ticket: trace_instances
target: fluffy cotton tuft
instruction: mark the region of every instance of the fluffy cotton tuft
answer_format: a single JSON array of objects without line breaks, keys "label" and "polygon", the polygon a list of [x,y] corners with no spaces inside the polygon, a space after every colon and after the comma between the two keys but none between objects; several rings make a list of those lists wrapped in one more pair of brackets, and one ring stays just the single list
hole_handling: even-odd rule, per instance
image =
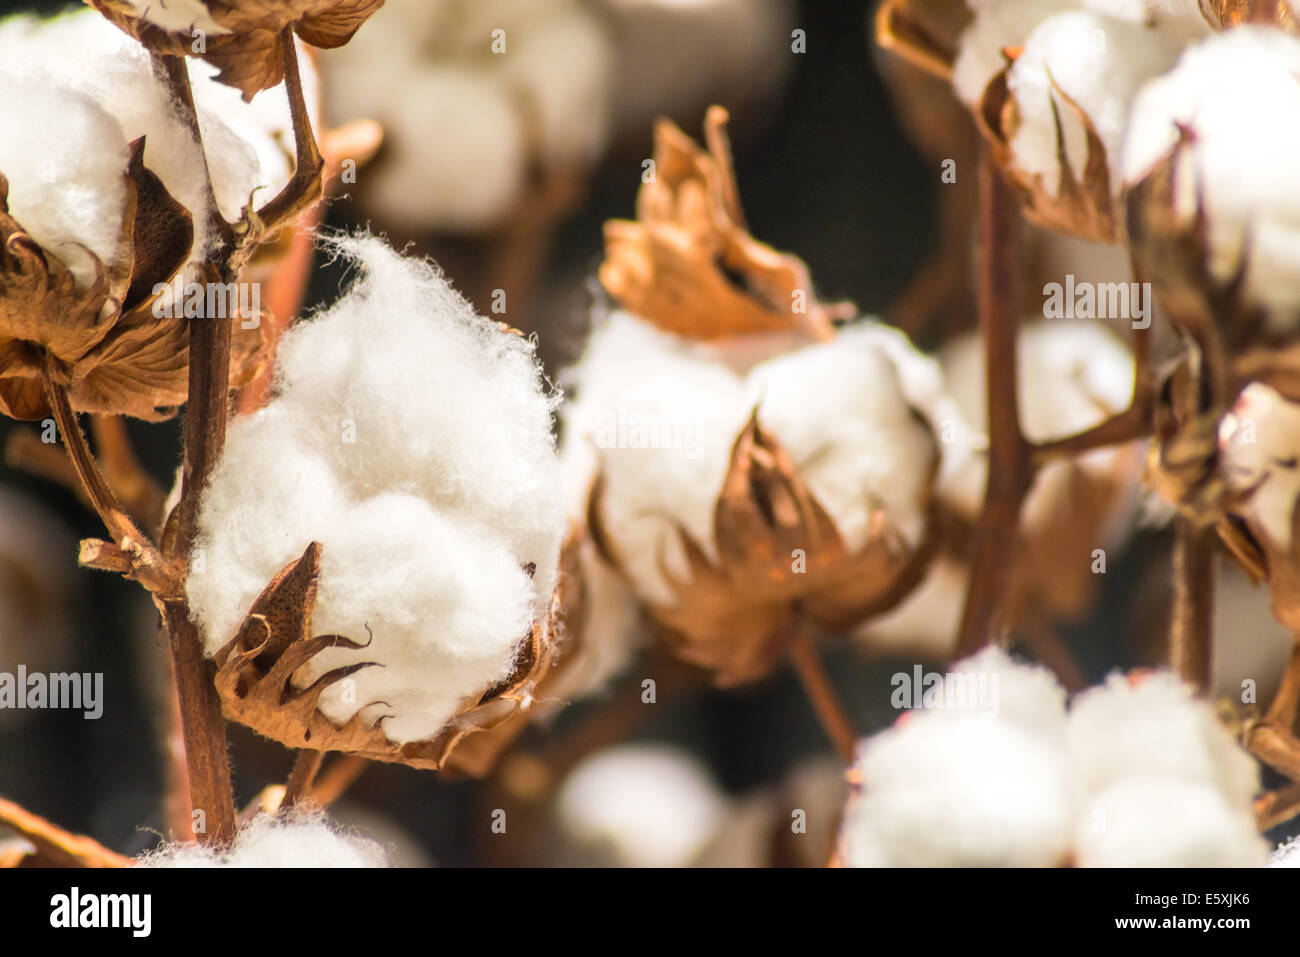
[{"label": "fluffy cotton tuft", "polygon": [[1274,849],[1268,860],[1268,867],[1289,868],[1300,868],[1300,838],[1295,838],[1288,843],[1281,845]]},{"label": "fluffy cotton tuft", "polygon": [[34,84],[8,76],[0,68],[0,172],[8,181],[8,212],[35,240],[66,263],[80,286],[87,287],[94,278],[94,266],[87,249],[109,267],[119,264],[123,257],[121,234],[126,193],[127,142],[117,121],[91,98],[71,90]]},{"label": "fluffy cotton tuft", "polygon": [[146,868],[377,868],[389,866],[387,853],[381,845],[361,835],[347,832],[334,826],[323,813],[296,813],[275,815],[260,814],[239,830],[232,845],[224,850],[197,843],[181,843],[166,845],[141,857],[137,865]]},{"label": "fluffy cotton tuft", "polygon": [[609,749],[586,759],[563,781],[557,800],[557,813],[561,827],[573,839],[586,846],[603,850],[620,866],[687,867],[727,817],[728,803],[703,764],[678,748],[652,744],[631,744]]},{"label": "fluffy cotton tuft", "polygon": [[1038,23],[1056,13],[1071,9],[1077,5],[1070,0],[967,0],[975,14],[974,19],[960,37],[953,73],[953,85],[958,97],[969,106],[977,105],[989,82],[1007,65],[1002,50],[1006,47],[1022,44]]},{"label": "fluffy cotton tuft", "polygon": [[[1191,130],[1190,146],[1181,152],[1176,175],[1178,212],[1190,225],[1199,195],[1203,199],[1207,219],[1210,273],[1219,281],[1229,281],[1245,259],[1246,268],[1245,296],[1268,308],[1270,323],[1291,329],[1300,319],[1300,191],[1296,185],[1294,157],[1300,154],[1300,125],[1290,121],[1300,113],[1300,39],[1272,27],[1241,25],[1189,48],[1170,72],[1144,85],[1134,102],[1124,156],[1124,177],[1129,184],[1139,181],[1178,144],[1180,126]],[[1242,175],[1243,163],[1248,163],[1250,175]]]},{"label": "fluffy cotton tuft", "polygon": [[1155,776],[1138,776],[1117,782],[1102,791],[1082,808],[1075,832],[1075,863],[1082,867],[1237,867],[1262,866],[1268,846],[1257,834],[1254,819],[1247,809],[1232,806],[1219,789],[1208,783]]},{"label": "fluffy cotton tuft", "polygon": [[[43,20],[21,15],[0,23],[0,78],[9,73],[16,83],[62,88],[91,100],[116,120],[125,143],[145,137],[144,165],[159,176],[171,194],[191,212],[196,233],[190,263],[197,261],[215,237],[209,234],[206,184],[203,171],[206,158],[219,211],[226,220],[236,221],[256,190],[255,202],[264,203],[289,181],[292,125],[283,84],[258,94],[251,103],[244,103],[238,91],[215,81],[216,69],[198,58],[186,58],[203,142],[202,149],[154,76],[147,50],[92,9]],[[104,141],[102,137],[55,137],[46,127],[40,137],[42,158],[63,142],[67,147]],[[315,76],[308,57],[299,56],[309,111],[316,114]],[[83,152],[105,163],[113,152],[108,145]],[[42,110],[38,117],[45,122],[61,122],[58,112]],[[26,140],[5,135],[5,142],[19,148]],[[6,95],[3,110],[16,108],[13,96]],[[187,6],[173,15],[188,20]]]},{"label": "fluffy cotton tuft", "polygon": [[904,720],[866,742],[856,768],[865,782],[865,792],[849,806],[843,850],[850,866],[1051,866],[1061,863],[1068,854],[1072,824],[1061,730],[1064,723],[1064,692],[1044,669],[1017,664],[1000,650],[991,649],[954,666],[944,685],[997,675],[996,684],[989,684],[996,708],[991,711],[928,709],[909,713]]},{"label": "fluffy cotton tuft", "polygon": [[1008,88],[1016,103],[1019,121],[1009,143],[1017,166],[1026,173],[1040,175],[1050,195],[1058,194],[1063,173],[1057,155],[1056,119],[1059,115],[1074,179],[1082,181],[1087,158],[1087,135],[1084,127],[1057,89],[1073,100],[1088,117],[1106,150],[1112,192],[1118,194],[1124,183],[1120,174],[1122,147],[1130,102],[1140,83],[1169,69],[1177,58],[1180,44],[1148,28],[1088,12],[1072,11],[1044,19],[1026,38],[1023,51],[1007,75]]},{"label": "fluffy cotton tuft", "polygon": [[[915,351],[901,334],[870,322],[846,329],[830,342],[807,345],[785,334],[745,336],[718,345],[693,342],[659,330],[630,313],[618,311],[593,333],[582,360],[566,376],[578,394],[566,411],[566,455],[584,458],[591,472],[604,472],[602,515],[622,563],[642,598],[669,605],[674,594],[661,573],[661,560],[678,579],[688,574],[676,524],[713,556],[713,510],[728,468],[732,446],[755,409],[759,424],[786,448],[798,473],[835,522],[849,550],[859,549],[869,537],[871,512],[881,510],[910,546],[923,536],[931,477],[939,466],[934,435],[958,420],[935,363]],[[950,447],[967,450],[972,442],[963,430]]]},{"label": "fluffy cotton tuft", "polygon": [[1083,802],[1119,781],[1146,775],[1216,787],[1231,807],[1248,807],[1259,785],[1257,764],[1236,743],[1207,703],[1196,698],[1192,690],[1171,673],[1153,673],[1132,681],[1121,675],[1112,675],[1105,684],[1082,693],[1073,703],[1067,728],[1067,736],[1076,796]]},{"label": "fluffy cotton tuft", "polygon": [[391,741],[430,739],[469,697],[509,675],[520,643],[550,603],[564,522],[551,422],[555,397],[545,391],[531,343],[479,317],[430,263],[400,256],[376,238],[337,240],[333,248],[361,269],[355,284],[333,306],[289,332],[281,344],[277,396],[265,409],[231,424],[224,455],[203,497],[197,544],[204,566],[190,570],[188,594],[210,655],[229,642],[257,594],[280,568],[295,560],[313,540],[323,544],[320,586],[312,630],[372,642],[361,652],[332,648],[314,658],[297,680],[304,683],[332,668],[364,660],[383,664],[354,673],[355,701],[344,701],[342,687],[327,688],[319,707],[331,720],[341,724],[359,710],[368,722],[380,718]]}]

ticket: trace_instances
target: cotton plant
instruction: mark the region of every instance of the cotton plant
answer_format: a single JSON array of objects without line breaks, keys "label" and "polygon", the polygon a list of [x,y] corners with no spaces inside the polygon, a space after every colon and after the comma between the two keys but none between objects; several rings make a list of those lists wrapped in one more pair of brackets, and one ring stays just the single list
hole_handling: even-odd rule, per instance
[{"label": "cotton plant", "polygon": [[1213,709],[1173,674],[1116,675],[1067,702],[1065,692],[1046,669],[1020,664],[995,648],[956,664],[928,694],[923,707],[862,744],[854,776],[862,783],[847,809],[838,856],[848,866],[1183,866],[1223,867],[1264,865],[1268,846],[1256,833],[1252,799],[1259,785],[1257,765],[1219,721]]},{"label": "cotton plant", "polygon": [[[291,746],[333,747],[423,766],[440,766],[446,751],[504,698],[526,707],[532,688],[549,663],[551,604],[565,522],[550,423],[556,397],[543,386],[530,341],[477,315],[430,263],[402,257],[376,238],[339,239],[333,248],[359,271],[355,282],[335,304],[289,332],[280,345],[277,395],[264,409],[231,423],[224,453],[201,499],[196,544],[203,570],[190,569],[187,594],[229,709],[254,728]],[[284,703],[280,687],[291,678],[297,693]]]},{"label": "cotton plant", "polygon": [[388,0],[355,42],[324,57],[329,112],[337,121],[372,116],[386,127],[385,148],[357,196],[366,209],[394,228],[478,233],[501,227],[545,182],[583,177],[601,155],[609,133],[609,97],[614,66],[612,41],[601,17],[576,0],[535,0],[526,4],[502,0]]},{"label": "cotton plant", "polygon": [[[896,331],[868,320],[835,331],[830,308],[814,300],[804,264],[753,240],[740,225],[726,156],[700,150],[674,126],[665,122],[657,128],[656,181],[641,189],[637,221],[609,223],[600,280],[619,306],[598,321],[581,359],[563,379],[575,395],[565,412],[565,455],[601,558],[623,576],[673,648],[686,660],[710,668],[722,684],[751,680],[768,672],[788,648],[803,618],[822,627],[844,627],[896,601],[927,543],[930,491],[944,465],[940,431],[948,428],[954,456],[976,443],[952,408],[937,367]],[[710,141],[716,145],[724,115],[714,111],[708,120]],[[712,257],[747,277],[744,286],[730,279]]]}]

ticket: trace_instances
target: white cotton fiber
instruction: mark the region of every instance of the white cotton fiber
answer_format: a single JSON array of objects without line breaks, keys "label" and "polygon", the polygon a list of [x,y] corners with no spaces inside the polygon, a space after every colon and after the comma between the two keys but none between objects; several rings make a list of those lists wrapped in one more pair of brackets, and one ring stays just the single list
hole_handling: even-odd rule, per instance
[{"label": "white cotton fiber", "polygon": [[361,275],[335,305],[289,332],[281,346],[277,396],[265,410],[231,423],[224,455],[203,497],[199,525],[202,568],[192,570],[186,587],[210,655],[229,641],[260,590],[280,568],[297,559],[312,540],[322,542],[321,577],[312,631],[370,643],[363,650],[329,649],[295,677],[301,686],[329,669],[363,661],[380,663],[353,674],[355,699],[337,685],[321,696],[321,710],[337,724],[359,712],[397,742],[429,739],[462,705],[511,673],[519,647],[550,603],[564,521],[551,425],[554,397],[543,388],[531,343],[475,315],[430,263],[402,257],[375,238],[337,239],[334,251],[357,264]]},{"label": "white cotton fiber", "polygon": [[1166,71],[1177,59],[1180,45],[1151,29],[1087,12],[1067,12],[1042,21],[1026,39],[1022,53],[1008,74],[1008,87],[1017,107],[1018,123],[1009,143],[1019,170],[1041,178],[1049,194],[1058,195],[1062,174],[1058,158],[1053,103],[1064,134],[1067,154],[1075,180],[1082,181],[1087,158],[1087,138],[1084,126],[1052,84],[1079,105],[1091,122],[1106,151],[1112,193],[1118,194],[1122,186],[1121,155],[1130,101],[1142,81]]},{"label": "white cotton fiber", "polygon": [[0,172],[8,180],[8,212],[37,242],[65,262],[83,289],[94,279],[94,266],[87,249],[108,267],[120,265],[123,257],[121,234],[126,190],[127,144],[117,121],[90,98],[70,90],[28,81],[26,77],[5,74],[5,64],[0,60]]},{"label": "white cotton fiber", "polygon": [[1220,722],[1209,704],[1196,698],[1191,689],[1170,673],[1155,673],[1131,682],[1122,675],[1112,675],[1105,684],[1084,692],[1073,702],[1067,727],[1073,791],[1082,805],[1114,783],[1141,776],[1155,776],[1189,784],[1203,784],[1217,788],[1232,810],[1248,809],[1259,784],[1256,762],[1244,752]]},{"label": "white cotton fiber", "polygon": [[851,805],[845,825],[845,857],[849,866],[1054,866],[1068,854],[1071,826],[1063,752],[1029,730],[991,714],[934,711],[911,714],[903,723],[872,738],[864,748],[857,767],[865,783],[863,795]]},{"label": "white cotton fiber", "polygon": [[1037,24],[1056,13],[1074,8],[1077,4],[1068,0],[967,0],[975,15],[974,19],[960,37],[957,56],[954,63],[952,82],[957,96],[969,106],[977,104],[992,78],[1007,65],[1002,49],[1022,44]]},{"label": "white cotton fiber", "polygon": [[[202,152],[180,113],[154,76],[146,49],[92,9],[43,20],[19,16],[0,23],[0,71],[11,70],[24,77],[73,90],[93,100],[116,119],[126,142],[145,137],[144,164],[162,180],[171,194],[191,213],[196,231],[190,261],[197,261],[214,237],[210,236],[204,164],[206,158],[219,211],[229,221],[237,220],[255,189],[259,204],[268,200],[289,181],[292,129],[283,84],[259,94],[251,104],[242,102],[238,91],[215,81],[216,68],[196,58],[186,58],[203,142]],[[315,74],[306,56],[299,56],[309,111],[316,110]]]},{"label": "white cotton fiber", "polygon": [[658,744],[630,744],[612,748],[585,759],[564,780],[557,799],[557,817],[568,839],[609,856],[611,865],[649,867],[687,867],[727,817],[728,803],[705,767],[697,758],[676,748]]},{"label": "white cotton fiber", "polygon": [[1300,192],[1295,174],[1295,157],[1300,154],[1300,125],[1290,120],[1300,114],[1300,38],[1271,27],[1242,25],[1187,49],[1173,70],[1143,86],[1134,102],[1124,158],[1124,176],[1130,184],[1140,180],[1179,143],[1179,123],[1194,135],[1190,147],[1182,150],[1176,174],[1176,210],[1190,226],[1199,193],[1205,205],[1209,242],[1209,269],[1216,280],[1228,282],[1246,259],[1246,298],[1269,309],[1268,319],[1275,328],[1290,329],[1300,317]]},{"label": "white cotton fiber", "polygon": [[[1133,356],[1121,338],[1098,322],[1078,319],[1054,319],[1024,324],[1017,338],[1019,407],[1022,430],[1031,442],[1048,441],[1086,430],[1129,407],[1133,386]],[[969,427],[982,432],[986,427],[985,361],[979,336],[973,333],[958,338],[945,346],[940,356],[948,388]],[[940,488],[941,497],[963,514],[976,515],[982,501],[987,470],[987,456],[969,456]],[[1060,463],[1051,463],[1041,471],[1025,505],[1029,516],[1045,511],[1048,520],[1060,497],[1052,495],[1053,477],[1070,468]],[[1112,467],[1117,451],[1103,448],[1079,457],[1075,463],[1098,475]]]},{"label": "white cotton fiber", "polygon": [[166,845],[144,855],[137,861],[137,866],[148,868],[377,868],[389,866],[387,853],[382,846],[366,837],[336,828],[323,813],[283,813],[275,816],[260,814],[240,828],[232,845],[226,850],[195,843],[181,843]]},{"label": "white cotton fiber", "polygon": [[1083,807],[1075,828],[1075,864],[1081,867],[1246,867],[1263,865],[1268,845],[1258,836],[1250,809],[1232,807],[1219,789],[1208,783],[1150,775],[1127,778],[1104,789]]},{"label": "white cotton fiber", "polygon": [[590,448],[596,455],[584,463],[604,478],[600,517],[622,564],[642,599],[669,605],[674,595],[660,568],[685,581],[688,573],[677,525],[714,558],[714,512],[735,441],[756,409],[759,425],[785,448],[796,471],[831,517],[850,550],[862,548],[872,530],[873,514],[882,513],[903,546],[916,547],[924,532],[931,477],[938,465],[935,436],[942,423],[927,424],[927,413],[939,417],[946,401],[937,367],[894,333],[867,322],[844,330],[828,343],[808,344],[784,335],[754,335],[706,345],[663,332],[632,314],[616,311],[593,334],[581,362],[566,374],[577,395],[566,411],[566,457]]},{"label": "white cotton fiber", "polygon": [[1268,860],[1268,867],[1285,868],[1300,868],[1300,838],[1293,838],[1290,842],[1279,846],[1273,850]]},{"label": "white cotton fiber", "polygon": [[1083,0],[1083,7],[1091,11],[1131,23],[1152,27],[1170,38],[1185,41],[1202,38],[1211,32],[1211,27],[1201,11],[1201,0]]},{"label": "white cotton fiber", "polygon": [[501,332],[495,323],[480,318],[431,263],[398,255],[378,238],[341,241],[339,251],[359,264],[360,272],[349,293],[323,312],[288,332],[280,347],[278,384],[305,445],[324,456],[356,497],[391,490],[419,495],[442,510],[454,511],[510,544],[522,564],[535,563],[539,613],[549,601],[563,524],[560,481],[551,429],[556,396],[543,380],[531,340]]},{"label": "white cotton fiber", "polygon": [[473,230],[499,224],[522,195],[526,174],[527,143],[508,90],[493,79],[473,72],[433,65],[415,68],[389,101],[374,112],[385,126],[385,144],[380,163],[367,179],[364,196],[379,215],[401,226]]},{"label": "white cotton fiber", "polygon": [[212,34],[223,34],[231,32],[215,21],[203,0],[126,0],[134,15],[167,31],[186,34],[199,30]]},{"label": "white cotton fiber", "polygon": [[1291,547],[1294,514],[1300,492],[1300,403],[1290,402],[1271,387],[1255,382],[1245,388],[1219,426],[1220,468],[1232,490],[1250,496],[1235,509],[1256,524],[1276,547],[1286,550]]}]

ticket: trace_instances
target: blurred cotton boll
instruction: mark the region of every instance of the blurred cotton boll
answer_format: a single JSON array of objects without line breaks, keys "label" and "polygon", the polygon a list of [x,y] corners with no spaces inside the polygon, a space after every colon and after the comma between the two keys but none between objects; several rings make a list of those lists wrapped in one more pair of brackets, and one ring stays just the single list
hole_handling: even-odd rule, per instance
[{"label": "blurred cotton boll", "polygon": [[564,781],[557,796],[556,811],[561,834],[572,843],[581,863],[631,867],[681,867],[690,865],[728,814],[728,799],[721,793],[706,767],[696,757],[668,745],[631,744],[605,750],[582,761]]},{"label": "blurred cotton boll", "polygon": [[406,230],[484,231],[501,225],[535,183],[534,178],[584,174],[602,155],[608,135],[613,53],[605,23],[578,0],[483,0],[389,0],[347,46],[322,54],[328,113],[333,122],[372,117],[386,130],[381,155],[354,190],[362,206],[388,224]]}]

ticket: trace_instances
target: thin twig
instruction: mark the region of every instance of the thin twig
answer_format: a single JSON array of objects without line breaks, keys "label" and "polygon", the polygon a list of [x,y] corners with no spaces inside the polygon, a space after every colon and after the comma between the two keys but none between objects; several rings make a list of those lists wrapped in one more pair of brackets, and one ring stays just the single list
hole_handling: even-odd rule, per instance
[{"label": "thin twig", "polygon": [[144,469],[133,451],[122,416],[95,414],[90,417],[92,434],[105,479],[129,512],[152,533],[156,533],[161,524],[165,495],[156,481]]},{"label": "thin twig", "polygon": [[1174,594],[1170,628],[1169,651],[1170,667],[1186,682],[1201,692],[1207,691],[1211,682],[1213,598],[1215,574],[1215,533],[1213,527],[1200,526],[1191,519],[1181,515],[1176,518],[1173,569]]},{"label": "thin twig", "polygon": [[790,654],[792,662],[811,703],[824,730],[847,766],[854,763],[857,736],[827,674],[811,634],[800,628],[790,645]]},{"label": "thin twig", "polygon": [[978,312],[985,350],[989,445],[985,501],[975,529],[976,549],[956,649],[957,657],[964,657],[987,645],[1004,625],[1002,618],[1017,556],[1020,507],[1030,484],[1030,448],[1022,433],[1019,418],[1016,347],[1019,302],[1018,250],[1021,227],[1018,210],[988,148],[981,149],[978,207],[980,230],[978,265]]},{"label": "thin twig", "polygon": [[1270,830],[1300,815],[1300,783],[1292,783],[1278,789],[1265,793],[1255,800],[1254,806],[1257,828],[1261,832]]},{"label": "thin twig", "polygon": [[278,194],[256,213],[265,230],[274,231],[320,200],[324,190],[323,182],[325,165],[312,130],[310,117],[302,87],[297,54],[292,31],[286,28],[279,37],[284,75],[284,85],[290,109],[295,139],[295,168],[290,180]]},{"label": "thin twig", "polygon": [[296,755],[293,766],[286,782],[282,806],[290,809],[311,798],[313,783],[321,766],[325,752],[314,750],[299,749]]}]

